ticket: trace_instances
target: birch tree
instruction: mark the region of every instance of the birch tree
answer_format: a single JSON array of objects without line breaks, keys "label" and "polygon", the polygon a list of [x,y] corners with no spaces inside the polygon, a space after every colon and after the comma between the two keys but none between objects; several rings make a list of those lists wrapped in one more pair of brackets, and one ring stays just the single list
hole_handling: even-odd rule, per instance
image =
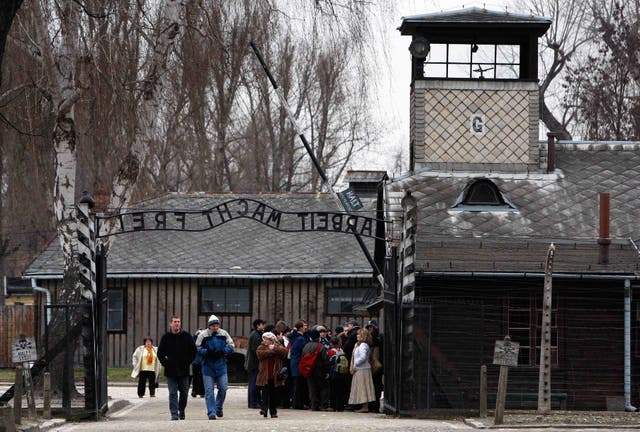
[{"label": "birch tree", "polygon": [[[149,142],[157,141],[161,138],[158,133],[160,129],[156,121],[160,110],[160,101],[164,76],[168,59],[174,47],[174,42],[182,27],[184,18],[183,4],[182,0],[164,0],[159,21],[157,25],[158,33],[155,42],[149,48],[144,74],[140,83],[139,98],[139,104],[136,111],[137,117],[134,140],[127,154],[121,164],[112,186],[110,208],[117,212],[129,203],[134,191],[133,187],[136,183],[140,174],[141,166],[145,158]],[[110,231],[114,228],[108,225],[106,230]]]}]

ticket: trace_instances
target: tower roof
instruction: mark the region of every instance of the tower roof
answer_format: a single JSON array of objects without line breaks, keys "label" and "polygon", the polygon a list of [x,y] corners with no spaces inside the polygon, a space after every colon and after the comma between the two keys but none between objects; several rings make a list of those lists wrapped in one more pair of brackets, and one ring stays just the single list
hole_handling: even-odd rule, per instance
[{"label": "tower roof", "polygon": [[402,35],[410,35],[427,32],[432,29],[438,31],[456,29],[484,29],[491,30],[501,28],[519,29],[528,33],[533,33],[538,37],[543,35],[552,23],[552,18],[523,14],[517,14],[508,12],[494,11],[475,7],[451,11],[421,14],[403,17],[399,29]]}]

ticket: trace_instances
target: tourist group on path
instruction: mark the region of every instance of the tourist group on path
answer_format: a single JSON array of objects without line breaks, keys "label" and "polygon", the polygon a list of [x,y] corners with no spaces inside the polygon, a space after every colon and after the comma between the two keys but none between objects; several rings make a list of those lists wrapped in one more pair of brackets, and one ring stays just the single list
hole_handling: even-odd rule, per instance
[{"label": "tourist group on path", "polygon": [[[259,409],[260,416],[278,418],[278,407],[286,408],[334,411],[379,412],[382,389],[382,339],[375,321],[369,321],[363,329],[356,320],[350,320],[333,332],[322,325],[309,326],[305,320],[299,320],[291,330],[282,320],[271,326],[261,319],[255,319],[249,341],[245,365],[248,372],[248,408]],[[153,340],[148,336],[132,355],[133,372],[131,377],[138,378],[137,395],[142,398],[148,385],[150,396],[154,397],[161,365],[167,380],[171,420],[184,420],[190,385],[192,397],[204,396],[209,420],[215,420],[224,416],[224,403],[228,386],[227,358],[235,349],[234,341],[228,333],[220,327],[220,321],[216,315],[210,315],[206,329],[198,330],[194,336],[182,329],[180,316],[171,316],[170,329],[161,339],[158,347],[153,346]]]}]

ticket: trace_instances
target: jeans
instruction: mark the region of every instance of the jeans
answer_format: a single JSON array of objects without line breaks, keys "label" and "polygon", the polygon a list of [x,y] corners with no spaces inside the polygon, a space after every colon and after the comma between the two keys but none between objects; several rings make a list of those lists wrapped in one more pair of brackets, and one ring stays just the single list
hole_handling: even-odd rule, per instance
[{"label": "jeans", "polygon": [[248,408],[254,408],[261,405],[261,398],[259,390],[256,384],[256,380],[258,372],[258,369],[254,369],[249,371],[248,391]]},{"label": "jeans", "polygon": [[[172,419],[185,418],[185,410],[187,403],[189,388],[189,376],[183,376],[181,377],[167,377],[168,388],[169,392],[169,406]],[[178,397],[178,392],[180,393],[179,400]]]},{"label": "jeans", "polygon": [[[226,397],[226,393],[228,385],[228,378],[227,373],[216,377],[207,375],[203,375],[203,379],[205,390],[205,401],[207,409],[207,414],[209,417],[218,416],[223,413],[223,405]],[[218,390],[214,400],[214,383]]]}]

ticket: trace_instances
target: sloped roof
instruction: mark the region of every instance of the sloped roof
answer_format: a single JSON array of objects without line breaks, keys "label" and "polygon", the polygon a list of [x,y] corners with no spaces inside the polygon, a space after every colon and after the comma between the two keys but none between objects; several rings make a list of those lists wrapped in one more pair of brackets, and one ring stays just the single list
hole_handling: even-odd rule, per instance
[{"label": "sloped roof", "polygon": [[[424,271],[442,270],[497,271],[539,271],[546,255],[546,248],[552,240],[559,244],[555,259],[558,271],[577,272],[635,272],[638,268],[638,255],[629,239],[640,239],[640,151],[637,147],[627,148],[621,146],[593,145],[586,148],[568,144],[557,147],[557,170],[550,174],[503,174],[460,172],[442,172],[426,170],[390,183],[387,188],[387,198],[391,217],[397,217],[400,210],[400,200],[408,189],[417,201],[418,211],[417,243],[418,247],[417,266]],[[469,182],[479,178],[489,178],[518,210],[517,212],[452,212],[451,207]],[[597,266],[597,242],[599,223],[599,192],[611,192],[611,250],[620,255],[607,266]],[[562,251],[582,249],[580,253]]]},{"label": "sloped roof", "polygon": [[[371,276],[371,269],[355,238],[351,235],[328,232],[308,232],[288,233],[277,231],[251,219],[237,219],[207,231],[197,232],[163,231],[144,231],[115,235],[108,258],[108,272],[111,277],[136,275],[188,277],[314,277],[334,275],[344,277]],[[311,211],[340,211],[333,197],[327,194],[171,194],[133,206],[131,210],[165,209],[170,210],[199,210],[206,209],[233,199],[252,199],[264,202],[279,210],[296,212]],[[61,275],[64,268],[58,240],[54,239],[48,248],[27,269],[26,274],[30,276]],[[373,254],[373,241],[363,237],[365,242]]]},{"label": "sloped roof", "polygon": [[402,35],[413,34],[419,29],[481,28],[497,28],[526,29],[535,30],[537,35],[541,36],[548,29],[552,22],[552,18],[523,14],[513,13],[505,11],[496,11],[474,7],[450,11],[420,14],[402,17],[402,22],[399,28]]},{"label": "sloped roof", "polygon": [[552,18],[536,16],[530,14],[511,13],[507,11],[497,11],[476,7],[470,7],[451,11],[445,11],[405,16],[401,18],[404,21],[408,21],[428,23],[468,23],[475,22],[498,23],[532,23],[551,24]]}]

